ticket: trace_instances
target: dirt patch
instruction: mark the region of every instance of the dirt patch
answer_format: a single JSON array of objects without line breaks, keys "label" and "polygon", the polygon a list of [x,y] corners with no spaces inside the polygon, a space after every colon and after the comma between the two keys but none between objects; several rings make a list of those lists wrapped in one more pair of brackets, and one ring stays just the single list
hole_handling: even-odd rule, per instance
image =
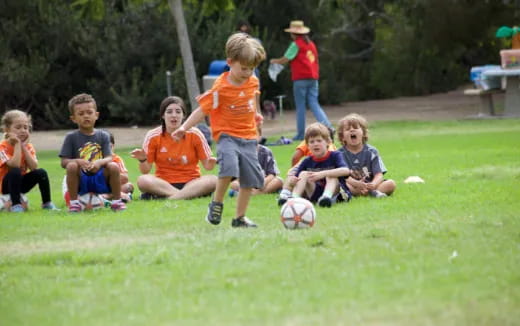
[{"label": "dirt patch", "polygon": [[[391,99],[344,103],[339,105],[323,107],[334,126],[344,115],[355,112],[364,115],[369,121],[394,120],[446,120],[476,118],[480,116],[480,99],[476,96],[467,96],[463,94],[463,88],[450,92],[417,97],[403,97]],[[274,120],[265,120],[263,128],[264,135],[268,136],[283,133],[287,136],[293,136],[296,129],[296,119],[294,110],[285,111]],[[134,127],[124,128],[120,127],[108,128],[114,135],[117,147],[124,147],[141,146],[142,142],[147,131],[155,126],[147,126],[145,127]],[[38,131],[33,133],[31,140],[37,150],[60,150],[65,134],[71,130],[58,130],[54,131]],[[315,122],[312,112],[307,112],[307,123]],[[495,99],[498,104],[503,103],[503,95],[498,95]]]}]

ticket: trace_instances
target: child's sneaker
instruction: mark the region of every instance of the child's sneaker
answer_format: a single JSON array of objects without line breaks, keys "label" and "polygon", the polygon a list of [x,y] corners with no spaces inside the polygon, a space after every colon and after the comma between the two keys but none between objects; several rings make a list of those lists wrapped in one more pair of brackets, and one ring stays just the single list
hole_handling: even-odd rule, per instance
[{"label": "child's sneaker", "polygon": [[212,200],[208,206],[208,212],[206,216],[206,221],[214,225],[218,225],[221,221],[221,219],[223,208],[223,203],[216,202]]},{"label": "child's sneaker", "polygon": [[231,225],[236,228],[237,227],[254,228],[258,227],[257,226],[254,222],[247,218],[248,217],[242,216],[244,217],[240,217],[233,219]]},{"label": "child's sneaker", "polygon": [[280,207],[284,205],[289,199],[294,198],[291,196],[281,196],[281,194],[278,198],[277,202]]},{"label": "child's sneaker", "polygon": [[382,192],[377,190],[372,190],[374,191],[370,191],[370,196],[377,198],[383,198],[388,197],[388,195]]},{"label": "child's sneaker", "polygon": [[233,189],[230,189],[228,193],[229,197],[233,197],[237,195],[238,193],[239,192]]},{"label": "child's sneaker", "polygon": [[318,203],[320,207],[331,207],[332,203],[332,199],[330,197],[322,196],[318,199]]},{"label": "child's sneaker", "polygon": [[60,209],[56,207],[54,203],[50,202],[49,202],[42,204],[42,209],[47,210],[56,211],[60,211]]},{"label": "child's sneaker", "polygon": [[23,212],[25,212],[25,211],[24,207],[20,204],[17,204],[12,206],[11,205],[10,212],[20,213]]},{"label": "child's sneaker", "polygon": [[126,206],[124,202],[120,200],[116,200],[118,201],[113,201],[111,205],[111,209],[115,212],[120,211],[124,211],[126,208]]},{"label": "child's sneaker", "polygon": [[68,212],[71,213],[78,213],[82,211],[82,208],[80,204],[78,203],[70,203]]}]

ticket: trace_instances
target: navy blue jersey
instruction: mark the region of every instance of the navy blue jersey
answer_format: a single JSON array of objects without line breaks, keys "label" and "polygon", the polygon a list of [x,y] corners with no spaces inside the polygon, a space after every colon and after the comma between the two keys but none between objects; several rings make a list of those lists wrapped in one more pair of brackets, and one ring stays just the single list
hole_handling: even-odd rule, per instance
[{"label": "navy blue jersey", "polygon": [[373,179],[375,174],[379,173],[383,173],[383,174],[387,172],[386,168],[376,148],[368,144],[364,144],[363,149],[359,153],[355,154],[349,151],[344,147],[340,148],[339,150],[343,155],[346,162],[349,166],[353,173],[353,177],[359,180],[362,180],[366,182],[371,182]]},{"label": "navy blue jersey", "polygon": [[[320,158],[316,158],[312,155],[306,157],[301,163],[298,167],[296,174],[297,177],[303,171],[308,171],[317,172],[325,170],[329,170],[344,167],[349,168],[344,159],[343,155],[338,151],[328,151],[324,157]],[[346,177],[338,177],[340,184],[346,190]],[[325,178],[316,182],[317,185],[324,187],[326,182]]]}]

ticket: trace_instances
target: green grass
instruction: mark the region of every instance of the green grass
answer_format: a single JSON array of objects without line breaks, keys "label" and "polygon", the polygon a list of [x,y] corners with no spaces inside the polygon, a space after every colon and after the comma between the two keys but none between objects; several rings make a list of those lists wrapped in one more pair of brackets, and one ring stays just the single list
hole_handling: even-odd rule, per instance
[{"label": "green grass", "polygon": [[[386,122],[372,124],[370,143],[379,149],[389,170],[387,177],[398,181],[396,194],[386,199],[363,198],[328,209],[317,208],[317,224],[310,230],[287,231],[281,225],[274,195],[253,198],[247,215],[261,226],[255,230],[235,230],[229,226],[235,207],[235,199],[226,198],[223,223],[218,228],[203,222],[209,198],[175,202],[131,202],[127,211],[116,214],[106,210],[76,215],[46,212],[39,209],[39,191],[30,192],[31,211],[21,215],[0,213],[0,325],[377,325],[519,325],[520,317],[520,120],[488,120],[484,121],[416,122]],[[54,199],[62,206],[60,183],[63,174],[55,152],[39,153],[40,163],[51,175]],[[272,147],[282,171],[287,171],[293,146]],[[128,148],[118,151],[126,160],[134,183],[138,174],[136,165],[127,156]],[[402,180],[411,175],[420,175],[426,184],[404,184]]]}]

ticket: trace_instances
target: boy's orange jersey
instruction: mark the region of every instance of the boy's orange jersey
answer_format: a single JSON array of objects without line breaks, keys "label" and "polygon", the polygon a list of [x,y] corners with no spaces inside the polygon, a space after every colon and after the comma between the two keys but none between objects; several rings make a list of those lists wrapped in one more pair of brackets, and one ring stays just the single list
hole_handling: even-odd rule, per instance
[{"label": "boy's orange jersey", "polygon": [[216,79],[212,88],[197,98],[201,109],[205,114],[209,115],[213,138],[217,141],[222,133],[239,138],[248,139],[257,139],[257,132],[255,118],[257,110],[256,105],[256,97],[260,92],[258,79],[254,75],[241,85],[237,86],[230,83],[228,79],[229,72],[225,72]]},{"label": "boy's orange jersey", "polygon": [[[5,141],[0,142],[0,192],[2,188],[2,183],[3,179],[8,172],[8,165],[5,163],[11,159],[14,153],[14,147],[7,140],[3,140]],[[22,153],[21,163],[20,168],[22,175],[27,173],[28,169],[24,155]],[[36,160],[36,152],[31,142],[24,145],[32,157]]]},{"label": "boy's orange jersey", "polygon": [[185,133],[185,137],[179,142],[173,140],[170,134],[166,133],[162,134],[162,127],[157,127],[146,134],[143,145],[143,148],[147,154],[147,161],[150,163],[155,163],[155,175],[160,178],[170,183],[185,183],[201,176],[198,162],[209,158],[212,154],[211,149],[207,143],[205,138],[201,131],[197,128],[192,128]]}]

